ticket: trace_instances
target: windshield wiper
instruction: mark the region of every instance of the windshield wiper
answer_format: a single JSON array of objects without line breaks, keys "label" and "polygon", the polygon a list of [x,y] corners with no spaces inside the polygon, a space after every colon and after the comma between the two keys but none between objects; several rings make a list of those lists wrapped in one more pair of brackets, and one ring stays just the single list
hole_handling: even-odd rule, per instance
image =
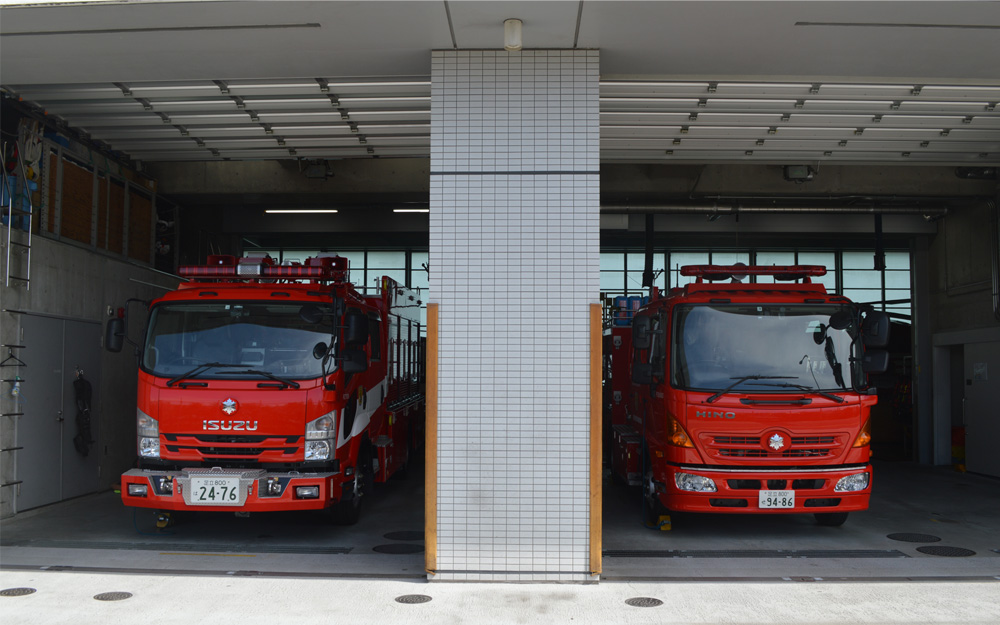
[{"label": "windshield wiper", "polygon": [[297,389],[300,388],[300,384],[293,380],[277,376],[269,372],[255,369],[247,369],[240,371],[233,371],[221,372],[224,374],[255,374],[263,376],[276,381],[284,385],[285,388],[290,387]]},{"label": "windshield wiper", "polygon": [[211,368],[240,366],[241,365],[216,362],[211,362],[209,363],[204,363],[187,372],[175,377],[167,382],[166,386],[170,387],[182,380],[196,376]]},{"label": "windshield wiper", "polygon": [[729,378],[735,381],[724,389],[723,389],[706,399],[706,403],[712,403],[720,397],[728,392],[738,385],[749,380],[774,379],[797,379],[797,376],[772,376],[753,374],[755,375],[751,375]]},{"label": "windshield wiper", "polygon": [[770,383],[771,386],[795,388],[812,393],[814,393],[837,402],[843,404],[846,400],[842,397],[814,388],[803,385],[790,383]]}]

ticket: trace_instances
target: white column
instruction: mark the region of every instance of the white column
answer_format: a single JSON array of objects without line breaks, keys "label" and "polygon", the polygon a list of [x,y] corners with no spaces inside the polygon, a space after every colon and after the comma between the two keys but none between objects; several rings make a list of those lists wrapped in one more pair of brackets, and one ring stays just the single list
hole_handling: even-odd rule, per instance
[{"label": "white column", "polygon": [[437,511],[437,552],[435,580],[589,581],[589,461],[589,304],[599,301],[599,176],[598,51],[434,51],[432,69],[432,130],[430,244],[430,291],[439,308],[439,351]]}]

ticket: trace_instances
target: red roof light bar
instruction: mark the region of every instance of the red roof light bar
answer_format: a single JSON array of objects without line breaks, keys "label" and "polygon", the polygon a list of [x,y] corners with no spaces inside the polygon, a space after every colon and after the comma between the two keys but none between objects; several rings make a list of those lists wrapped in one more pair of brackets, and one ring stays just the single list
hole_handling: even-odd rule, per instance
[{"label": "red roof light bar", "polygon": [[721,280],[752,275],[767,275],[772,276],[777,280],[808,280],[809,277],[826,275],[827,271],[824,266],[814,265],[789,265],[749,266],[740,264],[726,266],[720,265],[687,265],[681,267],[680,272],[681,276],[691,276],[709,280]]}]

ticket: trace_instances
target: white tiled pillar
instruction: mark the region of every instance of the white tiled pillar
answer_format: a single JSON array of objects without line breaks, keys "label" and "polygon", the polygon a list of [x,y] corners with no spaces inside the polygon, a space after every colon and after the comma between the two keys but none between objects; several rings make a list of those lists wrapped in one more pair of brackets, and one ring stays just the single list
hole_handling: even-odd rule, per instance
[{"label": "white tiled pillar", "polygon": [[590,451],[589,305],[599,297],[599,174],[598,51],[510,51],[434,51],[432,62],[432,131],[430,240],[431,300],[439,306],[437,484],[437,519],[436,580],[585,581],[596,579],[589,574],[589,473]]}]

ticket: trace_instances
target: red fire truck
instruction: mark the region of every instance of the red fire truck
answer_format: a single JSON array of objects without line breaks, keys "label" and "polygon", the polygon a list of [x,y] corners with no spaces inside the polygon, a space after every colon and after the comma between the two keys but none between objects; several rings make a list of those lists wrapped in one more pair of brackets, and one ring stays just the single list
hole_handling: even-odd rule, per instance
[{"label": "red fire truck", "polygon": [[[612,474],[618,481],[641,486],[647,522],[660,525],[669,522],[669,511],[740,513],[813,513],[821,525],[839,526],[845,522],[849,512],[867,509],[871,490],[869,413],[877,398],[868,385],[868,375],[883,372],[887,368],[888,315],[831,293],[810,278],[826,274],[822,266],[685,266],[680,275],[697,277],[696,282],[670,291],[664,298],[656,294],[635,314],[630,327],[611,327],[605,331],[605,372],[612,374],[605,403],[610,424]],[[742,282],[750,275],[758,276],[758,283]]]},{"label": "red fire truck", "polygon": [[[309,258],[304,264],[276,265],[270,257],[209,256],[208,265],[180,267],[179,274],[189,280],[151,304],[143,343],[134,342],[139,363],[138,402],[136,413],[138,465],[120,478],[124,504],[160,510],[160,524],[169,522],[171,511],[266,511],[330,509],[338,523],[351,524],[358,520],[361,503],[373,486],[405,468],[417,443],[423,439],[424,359],[418,295],[384,276],[376,294],[363,294],[349,282],[348,259],[336,256]],[[128,335],[124,312],[108,323],[106,343],[110,351],[119,351]]]}]

